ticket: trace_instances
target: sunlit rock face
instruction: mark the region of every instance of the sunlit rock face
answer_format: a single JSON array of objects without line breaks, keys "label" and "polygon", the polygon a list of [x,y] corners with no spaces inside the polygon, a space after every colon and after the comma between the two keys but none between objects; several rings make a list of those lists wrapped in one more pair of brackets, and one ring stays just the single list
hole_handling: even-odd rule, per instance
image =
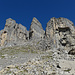
[{"label": "sunlit rock face", "polygon": [[[75,52],[75,27],[73,23],[69,20],[65,18],[54,18],[54,17],[50,19],[51,20],[47,23],[46,30],[44,31],[40,22],[34,17],[31,23],[31,25],[29,31],[27,31],[26,27],[22,26],[24,25],[18,24],[17,25],[16,21],[10,18],[6,20],[5,26],[3,30],[0,31],[0,44],[1,46],[5,46],[8,45],[6,46],[12,45],[23,44],[27,42],[32,42],[33,45],[34,42],[33,41],[35,40],[36,45],[38,41],[37,49],[38,47],[41,51],[41,49],[49,50],[55,48],[59,50],[63,50],[62,51],[66,50],[70,53],[68,54],[73,54],[74,56]],[[39,41],[41,42],[38,42]]]},{"label": "sunlit rock face", "polygon": [[21,43],[22,43],[28,40],[28,36],[27,32],[26,27],[22,26],[24,25],[18,24],[17,25],[16,21],[10,18],[6,20],[6,22],[3,32],[2,30],[0,37],[1,35],[1,46],[8,45],[14,45],[18,43],[18,44]]},{"label": "sunlit rock face", "polygon": [[29,39],[42,39],[44,35],[44,31],[40,22],[34,17],[31,24],[29,32]]},{"label": "sunlit rock face", "polygon": [[51,18],[51,19],[47,24],[46,30],[45,33],[47,39],[51,41],[52,42],[50,42],[52,47],[55,48],[60,49],[64,50],[62,49],[67,50],[75,49],[75,28],[73,23],[69,20],[65,18],[53,18],[55,17]]}]

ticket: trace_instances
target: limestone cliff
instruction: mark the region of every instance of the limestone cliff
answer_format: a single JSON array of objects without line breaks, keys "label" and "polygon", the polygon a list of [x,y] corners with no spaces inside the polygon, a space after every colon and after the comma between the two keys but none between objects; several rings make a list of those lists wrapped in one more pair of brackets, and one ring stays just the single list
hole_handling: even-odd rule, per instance
[{"label": "limestone cliff", "polygon": [[30,29],[28,32],[27,29],[23,25],[19,24],[16,23],[16,21],[10,18],[6,20],[6,23],[4,29],[0,31],[0,44],[1,42],[0,51],[0,75],[75,75],[75,42],[75,27],[73,23],[69,20],[65,18],[53,18],[55,17],[51,18],[47,24],[46,29],[45,31],[44,31],[40,22],[35,18],[34,17],[31,23]]},{"label": "limestone cliff", "polygon": [[44,34],[44,31],[40,22],[34,17],[31,24],[29,32],[29,39],[39,39],[43,38]]},{"label": "limestone cliff", "polygon": [[55,17],[51,18],[51,20],[47,23],[46,32],[45,30],[46,39],[50,40],[51,42],[52,40],[51,44],[52,42],[51,46],[54,48],[60,49],[63,50],[72,50],[73,49],[74,51],[75,47],[75,28],[73,23],[69,20],[65,18],[53,18]]},{"label": "limestone cliff", "polygon": [[[18,24],[17,25],[16,21],[10,18],[6,20],[6,23],[4,29],[0,31],[0,40],[1,46],[8,46],[12,45],[10,46],[18,45],[26,43],[26,41],[28,42],[32,41],[32,44],[35,39],[35,42],[38,48],[47,50],[55,48],[59,50],[63,50],[61,51],[65,50],[70,51],[69,54],[73,54],[72,53],[74,54],[75,50],[75,27],[73,23],[69,20],[65,18],[54,18],[54,17],[50,19],[51,20],[47,23],[46,30],[44,31],[40,22],[34,17],[31,23],[31,25],[29,31],[27,31],[26,27],[22,26],[24,25]],[[37,43],[38,41],[38,45]]]},{"label": "limestone cliff", "polygon": [[28,40],[28,36],[27,32],[26,27],[22,26],[24,25],[18,24],[17,25],[16,21],[10,18],[6,20],[6,24],[5,25],[4,30],[3,30],[0,32],[1,36],[0,34],[1,38],[1,41],[0,39],[1,43],[1,46],[9,45],[7,46],[12,45],[16,45],[18,43],[22,43]]}]

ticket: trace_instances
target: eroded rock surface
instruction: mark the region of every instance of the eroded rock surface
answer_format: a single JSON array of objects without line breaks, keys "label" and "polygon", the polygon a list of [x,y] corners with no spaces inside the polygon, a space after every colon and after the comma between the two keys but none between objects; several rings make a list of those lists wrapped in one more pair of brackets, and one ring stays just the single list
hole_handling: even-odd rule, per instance
[{"label": "eroded rock surface", "polygon": [[29,39],[42,39],[44,35],[44,31],[40,22],[34,17],[31,24],[29,32]]},{"label": "eroded rock surface", "polygon": [[[15,75],[48,75],[74,75],[75,73],[75,40],[75,28],[73,23],[69,20],[65,18],[55,18],[53,17],[47,24],[46,30],[45,33],[40,22],[35,18],[33,18],[30,28],[30,30],[28,31],[25,29],[27,28],[20,24],[15,23],[17,22],[16,21],[10,18],[6,20],[6,23],[4,29],[0,31],[0,38],[1,48],[3,49],[0,49],[0,75],[10,75],[8,74]],[[12,45],[11,46],[13,47],[6,47],[8,46]],[[3,47],[4,45],[4,48],[2,48]],[[9,65],[11,66],[6,66]],[[16,45],[18,46],[15,46]],[[5,67],[7,68],[4,68]]]},{"label": "eroded rock surface", "polygon": [[[12,47],[12,45],[21,44],[25,43],[26,41],[30,42],[31,40],[33,45],[34,41],[36,45],[37,43],[37,48],[44,50],[49,50],[55,48],[58,50],[63,50],[61,51],[66,50],[67,50],[69,53],[70,54],[72,54],[72,53],[73,52],[73,55],[75,54],[74,49],[75,51],[75,28],[73,23],[69,20],[65,18],[54,18],[54,17],[50,19],[50,20],[47,24],[46,31],[44,31],[40,22],[34,17],[31,24],[29,31],[27,31],[26,27],[22,26],[24,25],[18,24],[17,25],[16,21],[10,18],[6,20],[6,23],[4,29],[0,31],[0,40],[1,46],[6,46],[7,44],[7,46],[11,45]],[[73,51],[71,52],[68,51],[72,51],[71,50]]]},{"label": "eroded rock surface", "polygon": [[49,40],[52,47],[55,48],[63,50],[68,50],[68,51],[72,49],[75,49],[75,28],[73,23],[69,20],[65,18],[53,18],[55,17],[51,18],[51,20],[47,23],[46,32],[45,30],[46,39],[48,39]]},{"label": "eroded rock surface", "polygon": [[24,25],[18,24],[17,25],[16,21],[10,18],[6,20],[6,25],[5,23],[4,31],[3,29],[0,33],[1,40],[0,38],[1,44],[1,46],[5,46],[6,45],[10,46],[11,45],[16,45],[18,43],[19,44],[24,42],[28,40],[28,32],[26,28],[27,27],[22,26]]}]

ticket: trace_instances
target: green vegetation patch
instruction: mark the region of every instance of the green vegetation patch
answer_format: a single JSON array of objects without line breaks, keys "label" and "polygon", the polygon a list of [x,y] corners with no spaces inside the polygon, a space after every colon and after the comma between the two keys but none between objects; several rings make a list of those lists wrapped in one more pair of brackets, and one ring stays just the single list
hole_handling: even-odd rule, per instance
[{"label": "green vegetation patch", "polygon": [[68,72],[72,70],[70,69],[68,69],[63,71]]},{"label": "green vegetation patch", "polygon": [[[12,47],[2,48],[0,51],[0,57],[5,54],[10,55],[12,55],[20,53],[38,53],[38,49],[37,51],[34,47],[27,45],[29,46],[18,46]],[[2,58],[4,58],[3,56]]]},{"label": "green vegetation patch", "polygon": [[50,55],[45,55],[47,56],[41,56],[42,59],[52,59],[54,58]]}]

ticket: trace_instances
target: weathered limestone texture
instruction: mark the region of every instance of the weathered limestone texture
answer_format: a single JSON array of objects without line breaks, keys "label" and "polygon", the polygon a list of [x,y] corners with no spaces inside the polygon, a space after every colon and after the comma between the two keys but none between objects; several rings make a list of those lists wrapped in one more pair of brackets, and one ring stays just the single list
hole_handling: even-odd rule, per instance
[{"label": "weathered limestone texture", "polygon": [[3,32],[2,30],[0,37],[1,35],[1,46],[8,45],[14,45],[18,43],[18,44],[21,43],[22,43],[28,40],[28,33],[26,29],[27,28],[21,25],[22,24],[17,24],[16,21],[10,18],[6,20],[6,22]]},{"label": "weathered limestone texture", "polygon": [[52,46],[54,48],[60,49],[63,50],[68,50],[75,49],[75,28],[73,23],[69,20],[65,18],[53,18],[55,17],[51,18],[51,19],[47,24],[46,30],[45,33],[47,39],[52,41],[51,47]]},{"label": "weathered limestone texture", "polygon": [[27,31],[26,27],[22,26],[24,25],[18,24],[17,25],[16,21],[10,18],[6,20],[6,23],[4,29],[0,31],[0,45],[3,46],[8,46],[12,45],[10,46],[14,45],[12,46],[19,44],[17,45],[22,44],[23,44],[27,42],[32,42],[33,45],[35,41],[35,47],[36,47],[41,50],[41,49],[44,50],[49,50],[54,48],[61,51],[62,49],[62,51],[66,50],[70,53],[67,54],[73,54],[74,56],[75,52],[75,27],[73,23],[69,20],[65,18],[54,18],[54,17],[50,19],[51,20],[47,23],[46,30],[44,31],[40,22],[34,17],[31,24],[29,31]]},{"label": "weathered limestone texture", "polygon": [[44,35],[44,31],[40,22],[34,17],[31,24],[29,32],[29,39],[42,39]]}]

